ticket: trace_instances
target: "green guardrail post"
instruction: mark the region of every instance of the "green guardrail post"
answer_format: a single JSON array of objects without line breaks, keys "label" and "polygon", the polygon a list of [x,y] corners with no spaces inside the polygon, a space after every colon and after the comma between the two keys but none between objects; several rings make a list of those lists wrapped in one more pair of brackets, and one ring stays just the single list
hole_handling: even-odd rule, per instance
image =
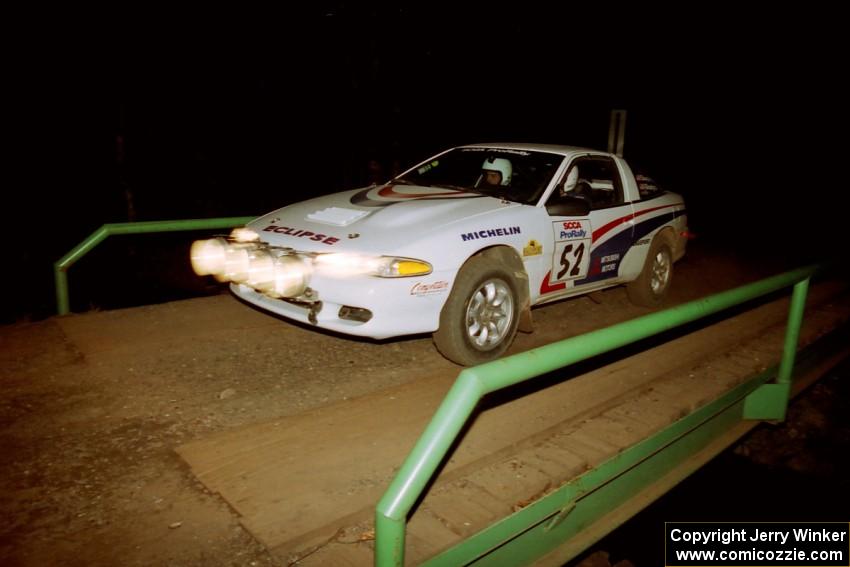
[{"label": "green guardrail post", "polygon": [[764,384],[746,398],[743,411],[745,419],[754,420],[773,420],[780,421],[785,419],[791,388],[792,377],[796,353],[805,306],[810,278],[806,278],[795,284],[793,289],[782,356],[775,384]]},{"label": "green guardrail post", "polygon": [[67,315],[70,311],[70,302],[68,292],[68,283],[66,270],[58,267],[54,263],[54,275],[56,299],[57,311],[58,315]]},{"label": "green guardrail post", "polygon": [[74,264],[110,235],[150,233],[228,228],[245,224],[256,217],[232,217],[224,218],[151,221],[104,224],[81,242],[54,264],[54,275],[57,309],[58,315],[67,315],[70,311],[70,304],[67,271]]},{"label": "green guardrail post", "polygon": [[794,364],[805,307],[810,278],[807,278],[794,285],[784,346],[783,354],[777,379],[777,383],[790,383],[793,371]]},{"label": "green guardrail post", "polygon": [[462,371],[412,451],[404,463],[378,505],[375,518],[376,534],[381,532],[381,537],[376,539],[374,560],[376,565],[400,567],[404,564],[406,517],[439,465],[481,398],[487,392],[474,367]]},{"label": "green guardrail post", "polygon": [[109,225],[102,225],[54,264],[54,272],[56,287],[57,309],[59,315],[67,315],[70,311],[70,305],[67,272],[70,267],[95,247],[101,242],[106,239],[109,234]]}]

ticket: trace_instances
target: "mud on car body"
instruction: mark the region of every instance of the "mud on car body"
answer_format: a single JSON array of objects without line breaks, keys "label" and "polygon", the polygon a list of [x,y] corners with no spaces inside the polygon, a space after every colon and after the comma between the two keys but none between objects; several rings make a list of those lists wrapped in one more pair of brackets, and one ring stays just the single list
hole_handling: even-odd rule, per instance
[{"label": "mud on car body", "polygon": [[670,287],[674,262],[685,255],[687,220],[683,197],[637,181],[625,160],[609,153],[576,147],[532,144],[488,144],[455,147],[428,159],[384,184],[342,192],[293,204],[258,218],[226,237],[194,242],[191,253],[194,271],[229,283],[234,294],[250,303],[283,316],[334,331],[377,339],[417,333],[432,333],[439,352],[454,362],[468,366],[497,358],[509,347],[518,329],[530,330],[532,306],[625,283],[631,300],[642,305],[660,304]]}]

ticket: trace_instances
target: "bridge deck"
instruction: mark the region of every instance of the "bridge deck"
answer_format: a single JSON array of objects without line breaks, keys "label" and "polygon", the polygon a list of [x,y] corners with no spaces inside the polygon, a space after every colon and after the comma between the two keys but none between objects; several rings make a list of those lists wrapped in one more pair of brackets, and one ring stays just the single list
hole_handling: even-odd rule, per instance
[{"label": "bridge deck", "polygon": [[[789,303],[783,298],[643,350],[636,349],[585,364],[570,375],[551,376],[487,399],[434,485],[409,520],[407,558],[415,564],[455,544],[686,415],[779,360]],[[220,493],[240,515],[244,526],[279,557],[308,564],[362,565],[371,562],[373,507],[452,383],[453,375],[442,373],[300,414],[235,429],[177,448],[196,476],[211,490]],[[850,318],[850,297],[840,285],[828,282],[811,288],[800,344],[806,345]]]}]

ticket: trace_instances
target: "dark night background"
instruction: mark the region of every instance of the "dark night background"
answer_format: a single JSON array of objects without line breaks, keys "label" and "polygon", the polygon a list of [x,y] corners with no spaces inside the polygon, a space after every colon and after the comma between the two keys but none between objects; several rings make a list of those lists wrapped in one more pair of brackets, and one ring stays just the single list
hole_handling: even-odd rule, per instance
[{"label": "dark night background", "polygon": [[[662,8],[604,6],[593,10],[531,2],[511,3],[499,8],[486,3],[434,3],[388,8],[339,1],[296,10],[283,3],[275,10],[245,9],[238,13],[211,13],[208,7],[188,15],[145,8],[126,13],[75,14],[73,21],[55,13],[9,17],[6,25],[18,31],[6,56],[7,178],[2,209],[7,229],[0,307],[0,323],[42,319],[55,313],[52,263],[101,225],[110,222],[256,215],[298,200],[368,183],[370,159],[379,161],[386,175],[452,145],[489,141],[519,141],[570,144],[606,149],[610,110],[627,110],[624,158],[686,198],[691,227],[701,241],[756,263],[772,258],[793,266],[824,256],[843,256],[847,145],[846,28],[836,9],[811,3],[791,9],[769,5],[680,4]],[[142,304],[214,292],[190,271],[187,254],[194,232],[110,238],[70,270],[72,311]],[[628,557],[635,541],[655,536],[620,532],[606,540],[608,547]],[[672,515],[663,507],[650,513],[652,527]],[[710,479],[699,490],[712,495]]]},{"label": "dark night background", "polygon": [[[107,14],[66,22],[53,13],[49,24],[34,16],[24,23],[9,88],[16,96],[12,108],[12,170],[22,169],[6,187],[6,213],[15,245],[6,250],[2,321],[45,317],[55,312],[51,264],[104,222],[256,215],[297,200],[367,183],[369,159],[379,160],[387,174],[451,145],[484,141],[534,141],[606,148],[609,111],[627,109],[625,156],[631,164],[687,198],[692,230],[741,254],[743,249],[807,255],[833,246],[838,230],[845,127],[844,45],[837,16],[813,5],[807,12],[711,5],[658,9],[609,7],[591,10],[532,3],[455,5],[434,3],[388,8],[340,2],[296,10],[182,14],[150,12]],[[202,292],[181,255],[195,234],[111,238],[70,270],[72,310],[156,301]]]}]

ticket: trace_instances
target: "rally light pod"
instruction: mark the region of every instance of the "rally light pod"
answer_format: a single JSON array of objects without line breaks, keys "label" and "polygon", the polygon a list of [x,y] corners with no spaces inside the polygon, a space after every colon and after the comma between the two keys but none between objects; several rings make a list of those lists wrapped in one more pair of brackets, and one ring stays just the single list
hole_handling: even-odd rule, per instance
[{"label": "rally light pod", "polygon": [[191,263],[193,269],[196,274],[201,276],[208,275],[218,276],[224,273],[227,256],[228,243],[222,238],[215,238],[206,240],[198,240],[192,243],[190,251]]},{"label": "rally light pod", "polygon": [[266,294],[278,297],[293,298],[303,295],[306,291],[309,284],[311,273],[310,267],[303,259],[290,255],[286,255],[275,258],[273,274],[273,283],[271,288]]}]

